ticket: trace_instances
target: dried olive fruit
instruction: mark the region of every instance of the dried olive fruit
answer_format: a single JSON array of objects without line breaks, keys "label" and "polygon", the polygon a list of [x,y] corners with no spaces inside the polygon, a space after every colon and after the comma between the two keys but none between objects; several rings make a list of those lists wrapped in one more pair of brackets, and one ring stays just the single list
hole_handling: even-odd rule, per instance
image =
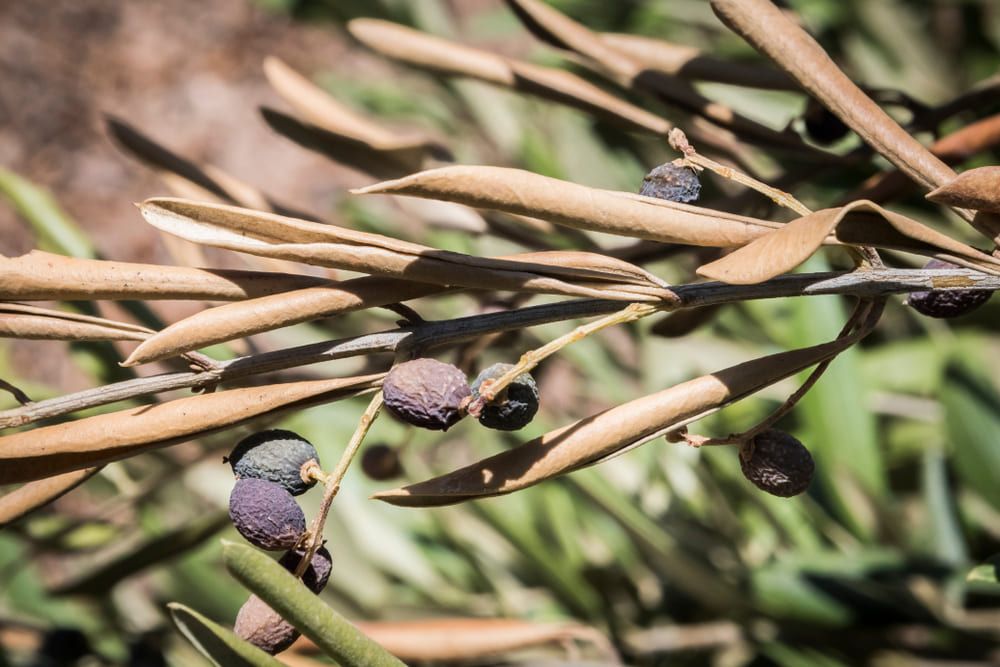
[{"label": "dried olive fruit", "polygon": [[281,550],[293,547],[306,530],[306,523],[304,514],[292,495],[280,485],[270,481],[252,478],[244,478],[236,481],[230,497],[229,513],[234,525],[243,537],[256,546],[266,550]]},{"label": "dried olive fruit", "polygon": [[[332,558],[330,553],[325,547],[321,546],[314,555],[312,560],[302,575],[302,581],[311,592],[318,594],[326,586],[332,570]],[[297,549],[285,553],[278,561],[287,571],[294,573],[304,553],[305,549]]]},{"label": "dried olive fruit", "polygon": [[[952,318],[966,314],[980,307],[992,296],[992,290],[960,289],[958,290],[932,290],[911,293],[904,303],[913,308],[918,312],[924,315],[936,318]],[[956,264],[932,258],[923,268],[930,269],[939,269],[958,268]]]},{"label": "dried olive fruit", "polygon": [[[537,386],[532,376],[528,373],[523,373],[518,376],[490,402],[484,405],[478,417],[479,422],[489,428],[501,430],[517,430],[522,428],[532,420],[539,407],[539,396]],[[514,364],[504,363],[496,363],[483,370],[471,385],[473,400],[479,399],[479,391],[485,381],[497,379],[512,368]]]},{"label": "dried olive fruit", "polygon": [[237,478],[252,478],[268,480],[279,484],[293,495],[300,495],[315,484],[315,480],[305,481],[300,473],[304,464],[311,460],[319,461],[317,453],[312,444],[294,432],[286,430],[275,429],[255,433],[241,440],[233,449],[227,460],[230,464]]},{"label": "dried olive fruit", "polygon": [[810,139],[824,145],[829,145],[843,138],[849,132],[849,128],[841,119],[815,99],[810,98],[803,115],[805,130]]},{"label": "dried olive fruit", "polygon": [[769,429],[762,432],[741,446],[739,456],[743,475],[757,487],[773,495],[787,497],[798,495],[807,489],[814,475],[814,464],[811,455],[801,442],[786,432],[776,429]]},{"label": "dried olive fruit", "polygon": [[391,414],[408,423],[433,430],[446,430],[464,416],[463,409],[472,392],[463,372],[453,365],[428,358],[419,358],[399,364],[391,369],[385,378],[382,387],[385,406]]},{"label": "dried olive fruit", "polygon": [[299,631],[256,595],[251,595],[238,612],[234,626],[234,633],[238,636],[269,654],[274,655],[290,647],[300,635]]},{"label": "dried olive fruit", "polygon": [[676,202],[687,203],[696,201],[700,194],[701,185],[696,172],[678,161],[673,161],[656,167],[647,174],[643,179],[639,194],[663,199]]},{"label": "dried olive fruit", "polygon": [[394,448],[384,444],[369,445],[362,454],[361,463],[362,470],[370,479],[380,481],[396,477],[402,474],[402,468],[398,453]]}]

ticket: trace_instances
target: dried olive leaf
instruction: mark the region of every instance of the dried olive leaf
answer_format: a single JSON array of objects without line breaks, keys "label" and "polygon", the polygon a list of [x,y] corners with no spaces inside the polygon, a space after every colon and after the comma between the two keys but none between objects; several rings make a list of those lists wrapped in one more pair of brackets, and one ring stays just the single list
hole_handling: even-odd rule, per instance
[{"label": "dried olive leaf", "polygon": [[987,166],[968,170],[960,174],[954,179],[942,185],[924,196],[930,201],[950,206],[1000,213],[1000,166]]},{"label": "dried olive leaf", "polygon": [[699,275],[733,284],[751,284],[765,281],[790,270],[810,257],[832,232],[842,243],[883,247],[926,254],[961,258],[961,265],[994,273],[1000,272],[1000,261],[909,218],[887,210],[871,202],[861,200],[842,207],[821,210],[788,223],[779,230],[760,238],[721,258],[697,268]]},{"label": "dried olive leaf", "polygon": [[100,341],[123,340],[143,340],[155,332],[147,328],[127,323],[114,321],[102,318],[20,304],[0,302],[0,337],[7,337],[28,339],[69,340],[93,340]]},{"label": "dried olive leaf", "polygon": [[350,137],[367,145],[370,150],[383,151],[416,150],[420,153],[426,153],[431,149],[438,152],[445,151],[444,147],[423,132],[417,131],[396,131],[390,130],[347,108],[276,57],[268,56],[263,65],[265,75],[272,86],[305,120],[327,131]]},{"label": "dried olive leaf", "polygon": [[605,459],[653,435],[704,416],[801,370],[836,355],[851,343],[843,339],[827,343],[767,356],[688,381],[657,393],[634,400],[552,431],[538,438],[450,473],[405,487],[376,493],[371,497],[401,506],[438,506],[509,493]]},{"label": "dried olive leaf", "polygon": [[612,284],[620,281],[617,276],[606,274],[609,285],[596,287],[576,282],[601,277],[600,272],[517,261],[509,258],[482,258],[432,248],[384,236],[229,206],[169,198],[150,199],[139,206],[148,223],[162,230],[194,242],[260,255],[435,284],[622,299],[631,301],[654,300],[668,296],[662,288]]},{"label": "dried olive leaf", "polygon": [[0,256],[0,281],[5,299],[33,300],[166,299],[236,300],[333,283],[327,279],[302,275],[237,270],[203,269],[67,257],[32,249],[29,253],[15,257]]},{"label": "dried olive leaf", "polygon": [[902,170],[914,181],[929,189],[943,184],[953,179],[956,173],[931,153],[890,117],[843,73],[823,49],[803,28],[792,21],[770,0],[710,0],[713,10],[723,23],[772,60],[810,94],[849,126],[880,154]]},{"label": "dried olive leaf", "polygon": [[796,134],[789,132],[779,132],[739,114],[730,107],[706,98],[689,84],[664,72],[646,69],[641,62],[603,40],[595,33],[539,0],[508,0],[508,4],[531,31],[546,41],[584,56],[583,64],[614,81],[623,87],[646,91],[677,107],[701,116],[714,124],[734,132],[768,142],[768,146],[782,146],[816,152],[814,148],[806,146]]},{"label": "dried olive leaf", "polygon": [[593,188],[516,169],[490,166],[449,166],[423,171],[400,179],[379,183],[353,190],[354,194],[393,194],[445,200],[539,218],[570,227],[662,242],[717,247],[741,246],[782,226],[782,224],[634,194]]},{"label": "dried olive leaf", "polygon": [[658,134],[666,134],[673,126],[669,121],[628,103],[571,73],[514,60],[431,36],[400,25],[375,19],[356,19],[348,22],[348,29],[354,37],[370,48],[388,57],[416,66],[447,74],[467,76],[551,100]]},{"label": "dried olive leaf", "polygon": [[57,499],[88,479],[100,470],[101,466],[94,466],[27,483],[16,489],[0,497],[0,529],[33,511]]},{"label": "dried olive leaf", "polygon": [[616,661],[617,656],[607,639],[596,629],[588,626],[569,623],[540,623],[511,619],[465,618],[443,618],[405,621],[368,621],[354,623],[359,629],[402,660],[411,661],[466,661],[534,646],[576,639],[593,642],[612,660]]},{"label": "dried olive leaf", "polygon": [[137,407],[25,431],[0,438],[0,484],[32,481],[129,457],[149,450],[182,442],[201,435],[230,427],[262,415],[338,400],[356,395],[379,385],[384,373],[349,378],[291,383],[236,389],[183,398],[155,405]]},{"label": "dried olive leaf", "polygon": [[777,70],[731,60],[717,59],[705,54],[693,47],[675,44],[651,37],[621,33],[599,33],[601,41],[642,64],[643,68],[657,70],[689,80],[704,80],[740,86],[776,90],[799,90],[798,86],[783,73]]},{"label": "dried olive leaf", "polygon": [[[343,313],[404,301],[445,291],[445,287],[390,278],[364,277],[341,282],[337,287],[310,288],[268,296],[200,311],[169,326],[151,336],[137,347],[123,365],[132,366],[173,356],[213,344]],[[581,269],[598,276],[613,276],[625,283],[644,284],[662,288],[667,287],[661,280],[630,263],[603,255],[573,251],[550,251],[505,257],[530,264]]]},{"label": "dried olive leaf", "polygon": [[389,278],[365,277],[342,282],[338,287],[322,288],[310,288],[223,305],[201,311],[178,321],[151,336],[137,347],[121,365],[132,366],[170,357],[217,343],[339,314],[403,301],[444,291],[444,287]]}]

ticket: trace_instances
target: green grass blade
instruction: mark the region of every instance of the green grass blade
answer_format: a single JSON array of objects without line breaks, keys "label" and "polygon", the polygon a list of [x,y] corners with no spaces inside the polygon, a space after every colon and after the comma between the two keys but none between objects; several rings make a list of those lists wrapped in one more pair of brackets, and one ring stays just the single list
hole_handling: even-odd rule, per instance
[{"label": "green grass blade", "polygon": [[206,658],[219,667],[280,667],[285,664],[237,636],[230,630],[212,621],[195,611],[179,603],[168,603],[168,607],[175,624],[181,632]]},{"label": "green grass blade", "polygon": [[95,258],[95,250],[88,237],[69,216],[64,213],[55,200],[46,190],[34,185],[11,171],[0,168],[0,195],[7,197],[16,209],[36,230],[42,238],[44,249],[80,258]]},{"label": "green grass blade", "polygon": [[223,550],[226,567],[237,580],[258,596],[343,667],[403,667],[403,663],[359,630],[346,619],[323,602],[276,562],[262,552],[249,546],[223,541]]}]

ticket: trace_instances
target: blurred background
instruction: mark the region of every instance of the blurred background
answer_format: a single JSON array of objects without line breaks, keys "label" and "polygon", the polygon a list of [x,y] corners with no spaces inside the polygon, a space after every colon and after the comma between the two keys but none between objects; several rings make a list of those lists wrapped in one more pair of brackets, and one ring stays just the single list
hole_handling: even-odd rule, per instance
[{"label": "blurred background", "polygon": [[[352,469],[326,530],[335,570],[323,599],[356,621],[476,617],[571,623],[581,637],[571,651],[556,641],[503,653],[419,664],[609,664],[607,648],[587,638],[590,627],[609,638],[627,665],[986,665],[1000,663],[1000,592],[995,565],[1000,546],[999,301],[955,322],[924,319],[893,299],[876,333],[838,360],[782,425],[810,448],[818,465],[810,493],[791,500],[767,497],[742,478],[733,448],[693,449],[659,440],[603,465],[503,498],[436,510],[401,509],[366,500],[370,493],[455,468],[588,414],[740,361],[833,338],[845,319],[847,302],[825,297],[739,303],[690,324],[661,320],[613,329],[573,345],[537,369],[543,408],[534,422],[516,434],[492,433],[463,422],[446,434],[417,432],[383,416],[368,441],[389,446],[402,462],[398,477],[380,482]],[[441,140],[460,163],[511,166],[606,189],[636,191],[646,171],[677,156],[663,141],[565,107],[473,81],[437,76],[388,61],[352,40],[344,27],[354,17],[382,18],[509,57],[590,74],[531,35],[500,0],[240,0],[115,2],[106,0],[0,4],[0,253],[13,257],[33,249],[126,261],[258,268],[253,259],[221,251],[192,254],[143,223],[132,203],[171,192],[164,179],[111,136],[110,116],[196,164],[212,164],[305,216],[482,256],[549,248],[578,248],[626,254],[672,283],[691,282],[698,252],[639,255],[625,238],[568,234],[418,209],[382,198],[352,199],[347,190],[386,176],[291,142],[263,122],[260,107],[289,110],[261,71],[264,57],[276,56],[347,106],[387,127],[415,129]],[[50,506],[0,531],[0,665],[207,665],[171,624],[164,604],[177,600],[228,626],[248,594],[222,568],[219,538],[237,539],[225,511],[233,476],[220,459],[249,429],[243,428],[117,463]],[[1000,6],[988,0],[802,0],[786,4],[858,83],[898,93],[890,110],[902,123],[915,123],[991,76],[1000,64]],[[770,67],[716,20],[706,2],[560,0],[550,4],[593,30],[651,36],[742,64]],[[0,340],[0,376],[38,400],[169,367],[118,368],[127,346]],[[804,123],[808,101],[800,93],[697,82],[699,91],[776,130],[789,127],[816,146]],[[208,351],[219,358],[394,327],[396,314],[374,310],[266,334]],[[304,411],[273,424],[307,436],[332,467],[366,405],[360,398]],[[484,340],[441,355],[473,375],[493,361],[508,361],[573,328],[569,321]],[[795,185],[794,193],[812,208],[832,206],[889,166],[867,156]],[[798,386],[789,380],[691,427],[697,433],[719,437],[751,427]],[[972,244],[985,243],[955,217],[903,186],[889,194],[888,205]],[[427,319],[444,319],[526,304],[522,297],[460,295],[412,304]],[[914,132],[927,143],[1000,112],[1000,98],[990,86],[972,103]],[[701,204],[785,221],[789,216],[707,174]],[[749,163],[765,181],[803,168],[794,158],[752,148]],[[163,326],[206,306],[197,302],[156,302],[148,315]],[[284,379],[352,374],[362,362],[347,360],[282,375]],[[685,127],[685,114],[603,83],[608,89]],[[990,144],[961,157],[959,169],[997,163],[996,150]],[[96,312],[111,318],[135,317],[129,309],[103,302]],[[309,646],[297,646],[284,660],[323,661]],[[811,259],[807,270],[824,270],[844,260],[832,254]],[[845,156],[859,146],[850,133],[828,149]],[[922,259],[889,254],[892,265],[920,267]],[[302,497],[308,517],[319,498]],[[3,393],[0,410],[17,406]]]}]

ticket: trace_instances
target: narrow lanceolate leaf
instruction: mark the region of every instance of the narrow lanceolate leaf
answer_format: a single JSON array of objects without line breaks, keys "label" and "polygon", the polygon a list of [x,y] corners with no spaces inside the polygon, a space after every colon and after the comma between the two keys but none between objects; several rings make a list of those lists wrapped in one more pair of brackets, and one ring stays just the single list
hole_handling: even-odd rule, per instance
[{"label": "narrow lanceolate leaf", "polygon": [[335,660],[344,667],[403,667],[403,663],[313,594],[290,573],[261,551],[242,544],[223,542],[225,566],[233,576]]},{"label": "narrow lanceolate leaf", "polygon": [[641,129],[660,134],[666,134],[673,127],[670,122],[622,100],[583,79],[565,71],[533,65],[437,38],[394,23],[372,19],[356,19],[348,23],[348,29],[353,36],[370,48],[386,56],[416,66],[448,74],[471,77],[564,104]]},{"label": "narrow lanceolate leaf", "polygon": [[944,184],[926,195],[927,200],[946,205],[963,208],[1000,213],[1000,167],[994,166],[987,166],[969,170],[960,174],[954,179]]},{"label": "narrow lanceolate leaf", "polygon": [[913,180],[928,189],[942,185],[955,177],[954,172],[918,142],[889,116],[840,70],[819,44],[769,0],[711,0],[712,9],[727,26],[772,60],[802,87],[834,113],[879,153],[903,171]]},{"label": "narrow lanceolate leaf", "polygon": [[788,223],[780,229],[758,239],[733,252],[698,269],[700,275],[732,284],[749,284],[761,282],[786,272],[805,261],[826,241],[831,233],[844,244],[877,246],[940,257],[994,274],[1000,273],[1000,260],[944,235],[916,221],[885,209],[869,201],[856,201],[842,207],[821,210]]},{"label": "narrow lanceolate leaf", "polygon": [[376,493],[371,497],[401,506],[438,506],[509,493],[594,463],[656,435],[702,417],[799,371],[834,356],[848,346],[848,342],[838,340],[820,345],[767,356],[688,381],[660,392],[637,399],[555,430],[521,445],[448,474],[405,487]]},{"label": "narrow lanceolate leaf", "polygon": [[235,635],[232,630],[209,619],[198,612],[179,603],[168,603],[172,619],[184,636],[209,660],[218,667],[284,667],[284,663]]},{"label": "narrow lanceolate leaf", "polygon": [[122,365],[133,366],[170,357],[217,343],[335,315],[399,302],[444,291],[442,286],[386,278],[367,277],[345,281],[336,288],[309,288],[220,306],[200,311],[169,326],[151,336],[137,347]]},{"label": "narrow lanceolate leaf", "polygon": [[668,292],[643,280],[622,281],[622,276],[595,270],[522,261],[512,258],[482,258],[441,250],[380,235],[229,206],[169,198],[150,199],[139,206],[143,216],[158,229],[191,241],[267,257],[299,261],[311,264],[440,285],[548,293],[639,301],[658,300],[669,296]]},{"label": "narrow lanceolate leaf", "polygon": [[[213,344],[343,313],[404,301],[445,291],[445,287],[390,278],[365,277],[345,281],[337,287],[311,288],[224,305],[198,312],[173,324],[151,336],[137,347],[122,365],[131,366],[166,358]],[[665,288],[663,281],[634,265],[611,257],[584,252],[552,251],[513,256],[509,259],[552,266],[598,270],[603,274],[617,276],[624,283],[634,282]]]},{"label": "narrow lanceolate leaf", "polygon": [[667,103],[701,116],[713,123],[730,131],[760,140],[767,140],[770,146],[787,146],[813,151],[794,133],[776,131],[739,114],[727,106],[704,97],[689,84],[661,71],[651,71],[627,52],[619,49],[584,26],[574,21],[540,0],[507,0],[518,16],[536,35],[559,47],[569,49],[584,57],[584,64],[612,79],[621,86],[645,91],[657,96]]},{"label": "narrow lanceolate leaf", "polygon": [[14,300],[107,300],[142,299],[236,300],[333,283],[326,279],[302,275],[219,269],[205,269],[75,258],[34,250],[17,257],[0,256],[0,298]]},{"label": "narrow lanceolate leaf", "polygon": [[746,87],[779,90],[798,90],[798,86],[781,71],[742,62],[714,58],[693,47],[680,45],[649,37],[620,33],[602,33],[598,36],[604,43],[628,56],[647,69],[654,69],[689,80],[711,81]]},{"label": "narrow lanceolate leaf", "polygon": [[27,483],[15,490],[0,497],[0,528],[12,523],[33,511],[53,501],[72,490],[95,474],[100,470],[99,465],[58,475],[45,479]]},{"label": "narrow lanceolate leaf", "polygon": [[266,77],[275,90],[307,121],[330,132],[354,139],[367,145],[371,151],[415,151],[420,158],[433,152],[448,152],[441,145],[422,131],[396,131],[388,129],[349,109],[277,58],[270,56],[265,59],[263,66]]},{"label": "narrow lanceolate leaf", "polygon": [[201,435],[225,429],[263,415],[347,398],[379,386],[384,373],[350,378],[312,381],[242,388],[178,399],[157,405],[137,407],[17,433],[0,438],[0,484],[32,481],[129,457],[152,449],[179,443]]},{"label": "narrow lanceolate leaf", "polygon": [[603,649],[611,664],[617,664],[617,658],[607,639],[595,629],[588,626],[566,623],[540,623],[510,619],[466,618],[441,618],[425,620],[358,622],[357,627],[400,659],[411,661],[463,661],[540,645],[560,643],[576,639],[593,642]]},{"label": "narrow lanceolate leaf", "polygon": [[83,315],[20,304],[0,302],[0,337],[6,337],[26,339],[109,341],[116,340],[144,340],[154,332],[150,329],[132,324]]},{"label": "narrow lanceolate leaf", "polygon": [[781,226],[777,223],[629,193],[597,189],[516,169],[486,166],[450,166],[421,172],[402,178],[352,190],[356,194],[394,194],[439,199],[539,218],[570,227],[662,242],[717,247],[729,247],[743,245]]}]

